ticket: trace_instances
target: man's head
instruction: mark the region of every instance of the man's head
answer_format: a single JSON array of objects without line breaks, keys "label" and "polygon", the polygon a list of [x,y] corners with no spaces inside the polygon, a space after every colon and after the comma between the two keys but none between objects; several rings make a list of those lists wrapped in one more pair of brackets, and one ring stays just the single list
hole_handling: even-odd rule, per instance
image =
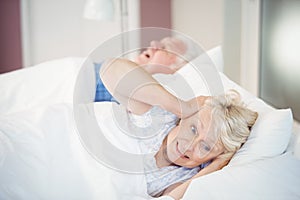
[{"label": "man's head", "polygon": [[[143,67],[151,74],[160,73],[171,74],[179,69],[187,62],[187,58],[184,57],[187,53],[191,54],[188,43],[182,38],[176,37],[166,37],[159,41],[151,41],[150,46],[144,51],[135,59],[136,63]],[[197,52],[193,52],[194,54]]]}]

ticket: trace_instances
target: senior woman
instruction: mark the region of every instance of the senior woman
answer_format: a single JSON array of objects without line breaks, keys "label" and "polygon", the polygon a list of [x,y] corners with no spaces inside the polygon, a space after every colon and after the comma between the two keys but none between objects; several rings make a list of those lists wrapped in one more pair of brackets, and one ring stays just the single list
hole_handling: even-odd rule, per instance
[{"label": "senior woman", "polygon": [[[247,139],[250,133],[251,128],[255,122],[258,114],[248,109],[240,102],[239,95],[236,91],[231,91],[226,94],[219,96],[199,96],[188,101],[184,101],[175,97],[161,86],[146,70],[134,62],[124,59],[107,60],[100,72],[101,79],[107,88],[120,103],[126,107],[130,119],[135,123],[137,119],[139,124],[143,123],[144,117],[161,117],[164,125],[152,139],[152,142],[141,145],[146,151],[154,152],[153,157],[149,162],[146,162],[145,168],[151,167],[153,170],[147,170],[146,177],[148,194],[154,197],[164,195],[168,195],[176,199],[181,198],[192,179],[215,171],[220,169],[226,165],[235,153]],[[141,125],[147,130],[149,127]],[[149,126],[156,126],[154,123]]]}]

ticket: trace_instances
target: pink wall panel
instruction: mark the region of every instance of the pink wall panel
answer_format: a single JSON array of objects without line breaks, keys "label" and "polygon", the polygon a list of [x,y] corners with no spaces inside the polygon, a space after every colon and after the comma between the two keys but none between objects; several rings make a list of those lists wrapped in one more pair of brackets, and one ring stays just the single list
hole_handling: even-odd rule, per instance
[{"label": "pink wall panel", "polygon": [[20,12],[20,0],[0,0],[0,73],[2,73],[10,71],[21,68],[22,64],[21,40]]},{"label": "pink wall panel", "polygon": [[158,27],[171,28],[171,4],[170,0],[141,0],[140,4],[141,6],[141,27]]},{"label": "pink wall panel", "polygon": [[[171,29],[171,0],[141,0],[140,3],[140,18],[141,16],[140,23],[141,28],[146,27],[159,27],[164,28]],[[153,32],[155,33],[143,33],[142,36],[142,43],[143,47],[147,47],[149,45],[149,41],[154,40],[152,39],[158,40],[166,36],[166,31],[162,32],[164,33]]]}]

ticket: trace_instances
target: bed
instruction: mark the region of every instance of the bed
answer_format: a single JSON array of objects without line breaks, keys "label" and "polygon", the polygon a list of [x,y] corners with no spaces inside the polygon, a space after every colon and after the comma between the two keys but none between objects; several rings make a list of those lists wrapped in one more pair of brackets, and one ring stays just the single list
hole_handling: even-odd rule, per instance
[{"label": "bed", "polygon": [[[0,199],[114,199],[152,199],[146,193],[145,177],[140,174],[133,175],[115,170],[98,161],[85,146],[82,139],[78,133],[74,111],[74,99],[81,104],[87,104],[86,113],[94,112],[99,125],[111,126],[108,131],[114,129],[110,111],[114,103],[91,103],[94,92],[94,81],[92,67],[83,69],[83,64],[92,65],[94,60],[70,57],[45,62],[35,66],[1,75],[0,82]],[[218,75],[225,90],[232,88],[240,92],[245,103],[251,108],[259,112],[259,117],[251,132],[249,139],[233,158],[228,165],[221,170],[194,180],[189,187],[183,198],[187,200],[198,199],[300,199],[300,152],[299,125],[293,121],[291,109],[275,109],[251,94],[225,76],[222,72],[222,55],[219,47],[207,52],[218,70]],[[159,75],[155,77],[168,89],[174,92],[173,87],[182,76],[191,87],[194,94],[204,94],[208,92],[202,77],[196,76],[194,65],[204,65],[200,58],[195,60],[193,65],[184,66],[174,77]],[[189,98],[189,96],[175,91],[177,95],[183,98]],[[161,197],[158,199],[172,199],[169,197]],[[76,84],[82,85],[76,88]]]}]

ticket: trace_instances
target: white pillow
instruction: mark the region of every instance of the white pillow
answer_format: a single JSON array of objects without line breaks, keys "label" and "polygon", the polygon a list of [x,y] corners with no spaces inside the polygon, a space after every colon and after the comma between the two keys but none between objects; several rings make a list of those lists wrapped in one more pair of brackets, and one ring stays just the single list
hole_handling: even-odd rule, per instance
[{"label": "white pillow", "polygon": [[259,159],[267,158],[277,156],[283,153],[286,149],[288,145],[291,136],[293,119],[291,109],[283,109],[279,110],[275,110],[268,113],[259,115],[258,119],[252,128],[250,135],[247,141],[243,146],[234,156],[231,160],[228,166],[249,163]]},{"label": "white pillow", "polygon": [[69,58],[58,59],[49,61],[30,67],[3,74],[0,75],[0,89],[1,93],[0,104],[0,114],[8,114],[34,108],[35,107],[43,105],[50,105],[63,102],[72,103],[73,101],[73,94],[74,86],[83,58]]},{"label": "white pillow", "polygon": [[223,57],[222,50],[221,46],[217,46],[213,48],[208,51],[207,50],[207,55],[209,56],[211,60],[214,64],[218,71],[223,72]]},{"label": "white pillow", "polygon": [[295,157],[299,159],[300,161],[300,124],[299,122],[294,120],[293,127],[293,129],[291,139],[289,145],[287,149],[287,151],[292,151]]},{"label": "white pillow", "polygon": [[223,69],[222,54],[221,48],[222,47],[218,46],[207,52],[207,54],[202,54],[194,59],[189,63],[185,65],[175,73],[173,75],[159,74],[155,74],[153,77],[165,87],[170,92],[174,95],[184,100],[187,100],[199,95],[207,95],[218,94],[223,93],[224,88],[222,86],[222,82],[219,73]]},{"label": "white pillow", "polygon": [[285,199],[294,200],[299,199],[300,193],[299,189],[300,181],[300,160],[295,159],[290,153],[284,153],[283,155],[277,156],[272,158],[261,160],[243,165],[231,166],[193,180],[184,196],[181,200],[206,199],[224,199],[237,200],[244,199],[242,200],[265,199]]},{"label": "white pillow", "polygon": [[[277,110],[264,102],[264,101],[256,97],[232,81],[223,74],[216,71],[210,71],[213,73],[218,73],[213,76],[207,78],[205,74],[199,75],[198,67],[201,68],[201,72],[208,70],[212,70],[208,67],[214,68],[213,64],[204,57],[199,57],[193,60],[193,65],[188,64],[181,68],[173,77],[160,75],[158,79],[164,86],[174,94],[183,99],[187,99],[201,95],[211,95],[211,89],[223,89],[222,93],[230,89],[236,89],[241,95],[241,97],[246,106],[259,113],[259,117],[252,130],[249,139],[234,157],[230,163],[230,165],[234,165],[243,163],[247,163],[256,160],[276,156],[281,154],[286,150],[291,134],[293,117],[290,109],[282,110]],[[210,84],[221,84],[220,88],[213,88]],[[213,78],[220,79],[221,83],[218,80],[214,81]],[[181,86],[187,84],[190,86]],[[175,90],[177,86],[179,89]],[[187,91],[193,91],[192,93]],[[181,80],[183,77],[184,81]]]}]

